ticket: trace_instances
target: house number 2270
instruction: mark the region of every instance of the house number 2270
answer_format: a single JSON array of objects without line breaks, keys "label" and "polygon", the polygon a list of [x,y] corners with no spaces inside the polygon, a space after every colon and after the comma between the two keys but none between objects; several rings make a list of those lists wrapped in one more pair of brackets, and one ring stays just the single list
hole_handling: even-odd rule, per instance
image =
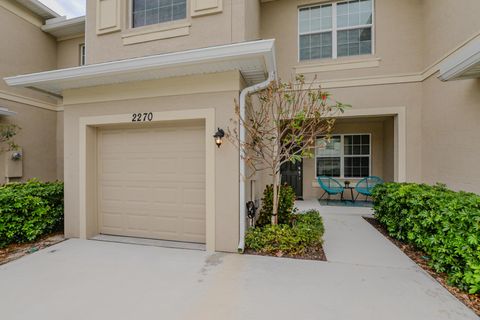
[{"label": "house number 2270", "polygon": [[153,120],[153,113],[151,112],[147,113],[136,113],[132,114],[132,122],[149,122]]}]

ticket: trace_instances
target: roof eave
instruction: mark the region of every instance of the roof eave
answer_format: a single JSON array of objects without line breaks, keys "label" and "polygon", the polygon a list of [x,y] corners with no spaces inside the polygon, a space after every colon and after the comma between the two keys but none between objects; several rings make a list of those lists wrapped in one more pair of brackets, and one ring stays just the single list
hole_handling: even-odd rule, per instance
[{"label": "roof eave", "polygon": [[4,80],[9,86],[38,88],[44,91],[50,92],[55,95],[62,94],[53,90],[48,90],[50,84],[52,89],[63,81],[70,80],[85,80],[92,79],[96,77],[112,77],[112,83],[114,83],[114,76],[120,74],[124,75],[130,73],[153,69],[172,68],[193,65],[200,65],[208,62],[213,63],[221,61],[227,61],[230,59],[241,59],[253,56],[263,56],[265,65],[265,72],[276,71],[276,66],[274,50],[274,40],[261,40],[255,41],[219,46],[158,55],[103,63],[37,73],[4,78]]},{"label": "roof eave", "polygon": [[61,16],[61,15],[39,1],[37,0],[15,0],[23,6],[27,8],[43,18],[46,19],[56,18]]},{"label": "roof eave", "polygon": [[440,66],[440,73],[438,78],[443,81],[480,78],[480,38],[473,40],[453,55],[445,60]]},{"label": "roof eave", "polygon": [[66,37],[80,35],[85,33],[85,16],[81,16],[76,18],[68,19],[64,18],[66,17],[61,17],[47,20],[44,26],[42,26],[42,30],[58,38],[61,37]]}]

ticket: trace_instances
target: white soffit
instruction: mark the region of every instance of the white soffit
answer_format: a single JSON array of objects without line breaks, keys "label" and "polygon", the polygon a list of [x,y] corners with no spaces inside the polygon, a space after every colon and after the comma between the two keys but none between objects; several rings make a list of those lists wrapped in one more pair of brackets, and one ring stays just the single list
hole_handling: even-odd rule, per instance
[{"label": "white soffit", "polygon": [[75,36],[85,34],[85,16],[75,18],[71,19],[66,19],[66,17],[60,17],[52,19],[47,20],[44,26],[42,26],[42,30],[52,35],[57,38],[62,38]]},{"label": "white soffit", "polygon": [[49,19],[53,18],[60,17],[60,14],[59,14],[48,7],[39,1],[37,0],[15,0],[19,3],[41,17],[45,19]]},{"label": "white soffit", "polygon": [[129,82],[150,80],[191,75],[216,73],[234,70],[239,70],[248,85],[258,83],[267,79],[269,72],[276,71],[274,40],[261,40],[199,49],[110,62],[24,75],[9,77],[4,79],[8,85],[16,87],[28,87],[61,96],[64,90],[71,89]]},{"label": "white soffit", "polygon": [[480,38],[476,38],[459,50],[440,64],[440,74],[439,78],[443,81],[457,80],[464,79],[480,78]]}]

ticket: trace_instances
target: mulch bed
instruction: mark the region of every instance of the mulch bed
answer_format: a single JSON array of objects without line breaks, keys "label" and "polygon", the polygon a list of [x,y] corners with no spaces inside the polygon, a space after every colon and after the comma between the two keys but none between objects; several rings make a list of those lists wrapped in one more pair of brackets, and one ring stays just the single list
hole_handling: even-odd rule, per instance
[{"label": "mulch bed", "polygon": [[32,243],[16,244],[12,244],[0,249],[0,265],[5,264],[12,261],[20,258],[24,256],[38,251],[45,248],[61,242],[65,240],[63,233],[56,233],[44,237],[37,241]]},{"label": "mulch bed", "polygon": [[327,259],[322,246],[318,245],[319,246],[314,246],[310,247],[303,253],[298,255],[294,255],[284,254],[282,252],[278,252],[275,254],[271,254],[260,252],[255,251],[250,249],[245,249],[245,254],[255,255],[262,256],[268,256],[284,258],[297,259],[306,260],[327,261]]},{"label": "mulch bed", "polygon": [[363,218],[380,232],[400,249],[411,259],[416,263],[435,279],[453,295],[468,307],[473,310],[476,314],[480,316],[480,294],[469,294],[464,292],[458,288],[449,285],[447,279],[447,275],[442,273],[437,273],[433,268],[428,265],[428,255],[417,249],[412,245],[404,243],[391,237],[386,229],[377,219],[368,217]]}]

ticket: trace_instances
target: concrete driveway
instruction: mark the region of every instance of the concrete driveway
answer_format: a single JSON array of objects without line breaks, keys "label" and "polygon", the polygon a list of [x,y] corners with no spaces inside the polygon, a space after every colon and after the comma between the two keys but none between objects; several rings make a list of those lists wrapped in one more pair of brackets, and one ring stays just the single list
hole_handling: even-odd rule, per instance
[{"label": "concrete driveway", "polygon": [[[359,213],[342,214],[330,209],[323,209],[328,230],[325,247],[331,262],[320,262],[219,253],[213,254],[197,251],[94,241],[69,240],[26,257],[0,267],[0,319],[70,319],[210,319],[302,319],[390,319],[478,319],[474,314],[413,263],[367,224],[363,224]],[[357,237],[337,238],[343,233],[354,233],[358,228]],[[363,242],[372,245],[371,250],[357,243]],[[348,252],[357,251],[362,248],[361,252],[349,257]]]}]

